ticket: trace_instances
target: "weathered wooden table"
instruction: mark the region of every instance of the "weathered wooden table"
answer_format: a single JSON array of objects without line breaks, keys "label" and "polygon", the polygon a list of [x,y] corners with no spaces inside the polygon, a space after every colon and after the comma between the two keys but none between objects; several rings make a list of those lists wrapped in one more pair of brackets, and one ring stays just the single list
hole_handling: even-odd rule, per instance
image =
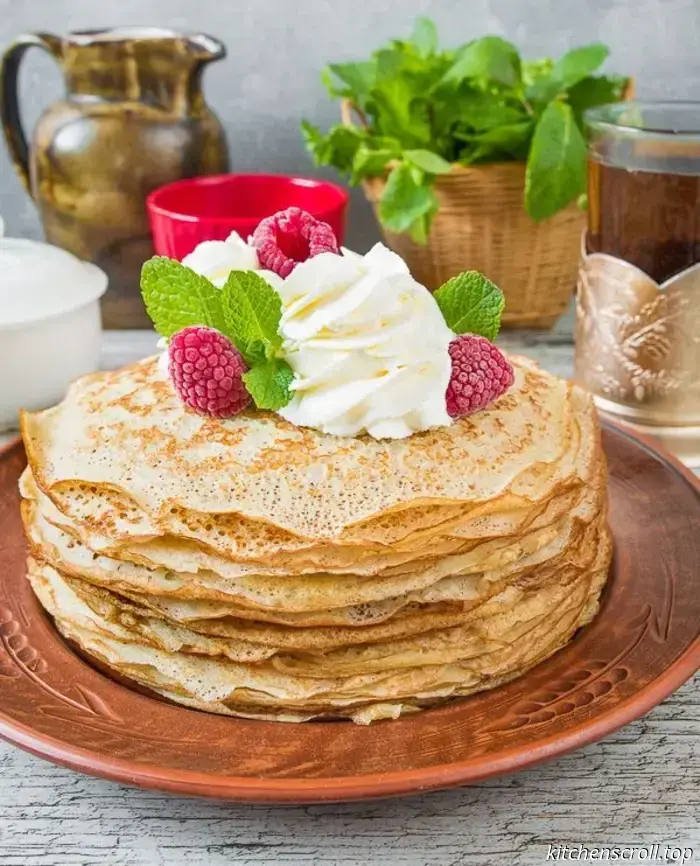
[{"label": "weathered wooden table", "polygon": [[[666,845],[695,849],[691,862],[700,862],[700,678],[696,678],[648,715],[601,742],[543,767],[460,790],[385,802],[293,808],[242,807],[150,793],[86,777],[48,764],[0,742],[0,866],[211,866],[259,864],[363,866],[376,863],[391,866],[515,866],[555,862],[548,846],[657,846],[655,861],[637,856],[624,862],[673,862],[662,854]],[[566,320],[551,334],[505,334],[500,342],[509,350],[531,355],[551,371],[570,376],[572,352],[569,324]],[[113,367],[154,351],[155,335],[141,332],[124,332],[106,335],[102,366]]]}]

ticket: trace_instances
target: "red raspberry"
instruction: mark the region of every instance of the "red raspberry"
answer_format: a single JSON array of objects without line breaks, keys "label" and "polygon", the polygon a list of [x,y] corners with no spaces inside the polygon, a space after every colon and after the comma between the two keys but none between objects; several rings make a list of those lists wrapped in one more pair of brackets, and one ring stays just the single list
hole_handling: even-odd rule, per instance
[{"label": "red raspberry", "polygon": [[293,271],[297,264],[324,252],[339,253],[336,236],[329,225],[314,218],[311,214],[296,207],[291,207],[262,220],[253,233],[252,244],[257,250],[261,266],[276,273],[284,279]]},{"label": "red raspberry", "polygon": [[451,417],[456,418],[469,415],[483,409],[512,386],[514,379],[513,369],[500,351],[486,338],[469,333],[455,338],[449,345],[449,353],[452,360],[452,372],[446,393],[447,411]]},{"label": "red raspberry", "polygon": [[244,386],[242,375],[248,369],[240,353],[227,337],[215,329],[191,325],[179,331],[171,338],[168,348],[170,377],[181,400],[198,414],[221,418],[230,417],[242,411],[250,403],[250,396]]}]

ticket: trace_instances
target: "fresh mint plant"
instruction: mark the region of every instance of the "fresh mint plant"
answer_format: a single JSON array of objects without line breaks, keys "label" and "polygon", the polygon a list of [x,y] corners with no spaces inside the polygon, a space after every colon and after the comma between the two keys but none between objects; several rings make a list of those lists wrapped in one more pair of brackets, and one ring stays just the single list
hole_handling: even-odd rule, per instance
[{"label": "fresh mint plant", "polygon": [[253,271],[232,271],[222,289],[216,288],[210,281],[175,260],[156,256],[143,265],[141,279],[141,290],[147,311],[160,335],[168,338],[187,326],[202,325],[216,329],[229,338],[241,353],[250,370],[243,377],[246,387],[258,408],[276,410],[286,405],[292,398],[291,386],[293,371],[287,362],[277,355],[281,349],[279,326],[281,315],[281,302],[277,292],[261,277]]},{"label": "fresh mint plant", "polygon": [[317,164],[334,166],[356,184],[369,177],[388,176],[379,207],[379,219],[389,231],[408,231],[415,240],[424,243],[439,204],[432,190],[436,177],[449,170],[452,164],[471,165],[514,160],[528,163],[524,206],[534,220],[546,219],[579,197],[585,188],[585,148],[582,129],[582,113],[590,107],[622,99],[628,79],[615,75],[600,75],[597,71],[608,56],[608,48],[598,43],[573,49],[556,61],[547,58],[525,62],[514,45],[501,37],[486,36],[451,50],[439,50],[435,25],[428,18],[419,18],[408,41],[393,41],[362,62],[329,65],[321,77],[331,96],[349,101],[358,119],[357,126],[335,125],[325,133],[305,120],[301,125],[306,145]]}]

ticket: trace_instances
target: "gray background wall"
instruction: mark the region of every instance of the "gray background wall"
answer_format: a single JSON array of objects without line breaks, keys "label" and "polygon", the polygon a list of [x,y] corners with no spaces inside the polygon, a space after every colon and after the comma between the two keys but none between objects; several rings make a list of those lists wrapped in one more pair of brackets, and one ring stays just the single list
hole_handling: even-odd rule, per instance
[{"label": "gray background wall", "polygon": [[[436,20],[445,44],[456,44],[486,33],[501,34],[515,42],[529,56],[561,53],[573,45],[599,39],[613,49],[608,68],[635,76],[639,96],[700,99],[700,0],[117,0],[0,0],[0,44],[5,45],[18,33],[29,30],[65,31],[115,25],[160,25],[182,30],[208,32],[227,42],[229,58],[209,68],[205,80],[206,96],[226,126],[234,169],[314,173],[301,144],[298,126],[301,116],[323,124],[335,121],[337,110],[320,86],[318,74],[325,62],[360,58],[389,38],[409,34],[414,16],[425,13]],[[8,162],[4,147],[0,147],[0,210],[11,234],[38,237],[42,236],[34,209]],[[37,50],[27,60],[22,82],[26,122],[32,124],[41,109],[61,93],[61,77],[50,59]],[[359,249],[367,248],[377,235],[375,222],[359,191],[354,192],[348,243]]]}]

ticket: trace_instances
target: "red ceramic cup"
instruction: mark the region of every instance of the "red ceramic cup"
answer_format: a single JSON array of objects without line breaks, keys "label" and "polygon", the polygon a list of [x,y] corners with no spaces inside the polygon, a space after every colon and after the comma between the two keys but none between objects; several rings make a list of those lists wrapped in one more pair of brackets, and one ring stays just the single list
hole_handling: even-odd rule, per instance
[{"label": "red ceramic cup", "polygon": [[343,240],[347,206],[349,198],[346,190],[332,183],[315,179],[267,174],[225,174],[184,179],[161,187],[150,193],[146,201],[156,253],[180,260],[189,253],[202,241],[224,239],[234,230],[246,240],[262,219],[282,209],[292,206],[299,207],[331,225],[340,244]]}]

